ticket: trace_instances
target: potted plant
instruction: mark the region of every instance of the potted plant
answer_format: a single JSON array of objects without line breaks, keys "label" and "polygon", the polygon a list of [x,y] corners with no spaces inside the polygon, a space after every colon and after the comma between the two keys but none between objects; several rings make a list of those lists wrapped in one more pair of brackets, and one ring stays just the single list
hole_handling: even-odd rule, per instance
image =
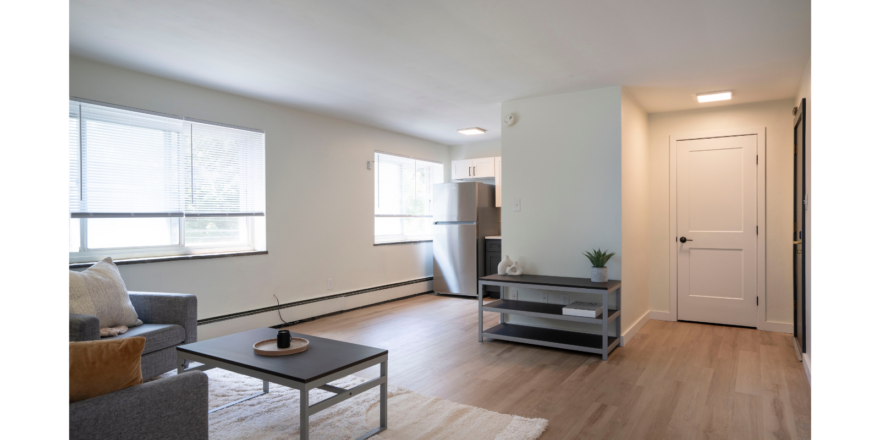
[{"label": "potted plant", "polygon": [[591,280],[594,282],[608,282],[608,270],[605,264],[616,254],[613,252],[609,252],[595,249],[591,252],[584,252],[583,254],[589,259],[592,264],[591,275]]}]

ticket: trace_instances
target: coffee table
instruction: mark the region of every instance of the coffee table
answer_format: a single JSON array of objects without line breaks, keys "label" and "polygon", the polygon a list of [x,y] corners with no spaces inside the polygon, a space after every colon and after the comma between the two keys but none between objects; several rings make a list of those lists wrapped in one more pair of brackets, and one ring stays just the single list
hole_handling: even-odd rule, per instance
[{"label": "coffee table", "polygon": [[[214,412],[236,404],[269,393],[269,382],[300,390],[300,439],[307,440],[309,436],[308,424],[309,416],[378,386],[380,387],[380,425],[358,438],[365,439],[387,429],[387,372],[388,354],[387,350],[291,332],[291,336],[309,340],[309,350],[293,355],[273,357],[254,354],[253,343],[276,337],[277,330],[270,328],[261,328],[176,347],[178,373],[195,370],[204,371],[215,367],[263,380],[263,388],[261,392],[209,411]],[[333,386],[328,383],[380,363],[380,377],[348,389]],[[336,395],[310,405],[308,391],[316,388],[332,392]],[[184,369],[184,364],[187,360],[201,363],[204,365]]]}]

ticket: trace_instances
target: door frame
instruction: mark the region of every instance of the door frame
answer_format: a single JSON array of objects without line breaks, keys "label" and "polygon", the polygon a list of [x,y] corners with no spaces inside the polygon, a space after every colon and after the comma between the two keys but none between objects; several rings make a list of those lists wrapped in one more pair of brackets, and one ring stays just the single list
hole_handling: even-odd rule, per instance
[{"label": "door frame", "polygon": [[[801,299],[803,303],[800,318],[797,314],[798,293],[797,288],[797,279],[798,271],[796,265],[796,245],[792,248],[793,266],[793,316],[792,333],[798,357],[802,361],[802,355],[807,352],[806,317],[806,284],[807,238],[806,229],[808,204],[807,180],[806,176],[807,170],[806,154],[807,150],[806,139],[806,98],[802,98],[795,110],[793,124],[794,164],[793,181],[794,223],[797,224],[797,209],[801,209],[801,230],[803,234],[801,247],[802,251],[801,268]],[[799,156],[797,147],[798,129],[803,143],[801,153]],[[797,178],[797,161],[801,162],[801,182]],[[802,200],[797,200],[798,184],[802,185]],[[803,342],[799,343],[797,335],[799,329],[802,336]],[[793,236],[793,240],[798,240],[798,236]]]},{"label": "door frame", "polygon": [[[769,326],[766,317],[766,168],[766,127],[754,127],[748,128],[696,132],[669,136],[669,239],[674,243],[677,232],[677,141],[748,135],[757,135],[757,150],[758,158],[757,187],[758,244],[757,251],[757,283],[758,309],[756,326],[758,330],[783,331],[773,328],[772,322]],[[678,278],[677,247],[673,243],[669,248],[670,263],[669,268],[669,317],[671,321],[678,321]]]}]

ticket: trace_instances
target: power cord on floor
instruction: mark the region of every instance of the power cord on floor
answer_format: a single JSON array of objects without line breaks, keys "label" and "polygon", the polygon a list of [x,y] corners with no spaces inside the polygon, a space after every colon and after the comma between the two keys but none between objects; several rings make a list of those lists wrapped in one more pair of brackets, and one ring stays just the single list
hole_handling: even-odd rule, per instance
[{"label": "power cord on floor", "polygon": [[273,294],[273,298],[274,296],[279,307],[279,309],[277,309],[277,311],[282,322],[286,325],[290,325],[282,316],[280,312],[280,301],[277,296]]}]

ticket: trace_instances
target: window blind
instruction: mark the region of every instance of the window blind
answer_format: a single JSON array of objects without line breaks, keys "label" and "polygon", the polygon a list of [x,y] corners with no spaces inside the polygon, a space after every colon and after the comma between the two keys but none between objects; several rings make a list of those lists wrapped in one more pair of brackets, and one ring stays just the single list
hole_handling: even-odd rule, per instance
[{"label": "window blind", "polygon": [[183,208],[185,165],[184,120],[80,102],[79,107],[79,152],[78,175],[74,174],[70,180],[77,179],[78,189],[70,191],[70,210],[75,217],[96,214],[100,216],[141,214],[182,216]]},{"label": "window blind", "polygon": [[78,207],[81,200],[80,181],[81,172],[80,163],[80,106],[79,102],[69,101],[69,116],[68,120],[69,130],[69,177],[68,181],[70,210],[74,211],[74,206]]},{"label": "window blind", "polygon": [[186,207],[186,216],[255,215],[262,215],[265,209],[265,186],[264,133],[250,131],[203,123],[191,122],[191,182],[187,192]]},{"label": "window blind", "polygon": [[70,151],[69,208],[72,218],[175,217],[262,216],[265,210],[264,136],[262,132],[188,120],[184,118],[71,99],[69,110],[69,147]]}]

